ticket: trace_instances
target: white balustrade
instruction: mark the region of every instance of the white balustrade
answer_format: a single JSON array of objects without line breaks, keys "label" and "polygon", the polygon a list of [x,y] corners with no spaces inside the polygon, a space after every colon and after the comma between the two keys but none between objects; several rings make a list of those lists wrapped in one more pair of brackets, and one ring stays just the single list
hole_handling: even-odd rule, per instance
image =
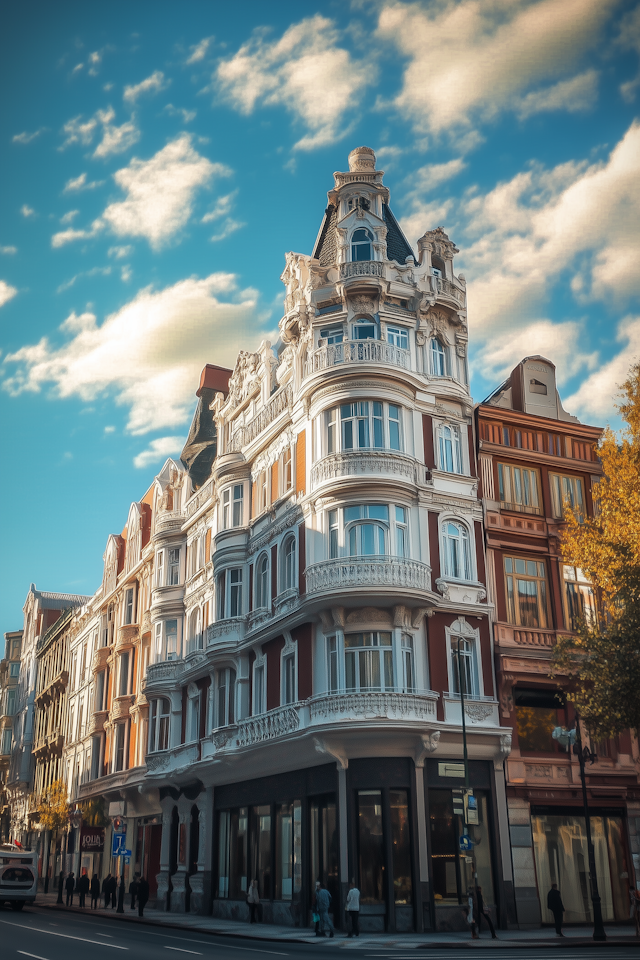
[{"label": "white balustrade", "polygon": [[381,719],[422,721],[436,719],[436,703],[439,695],[434,692],[412,693],[368,691],[364,692],[347,692],[324,695],[312,698],[309,702],[311,724],[335,720],[351,720]]},{"label": "white balustrade", "polygon": [[298,705],[289,705],[277,708],[260,715],[240,721],[237,728],[236,743],[238,747],[242,747],[277,738],[298,730],[300,722]]},{"label": "white balustrade", "polygon": [[372,340],[356,340],[324,345],[313,352],[306,365],[305,375],[308,376],[318,371],[342,364],[357,363],[372,363],[396,366],[405,369],[410,369],[410,351],[396,346],[386,341]]},{"label": "white balustrade", "polygon": [[345,477],[377,474],[405,479],[412,484],[426,481],[425,467],[412,458],[391,450],[361,451],[331,454],[314,465],[311,472],[311,483],[313,487],[330,480]]},{"label": "white balustrade", "polygon": [[367,586],[404,588],[427,592],[430,587],[430,567],[422,562],[400,557],[351,557],[353,558],[333,559],[310,565],[305,571],[307,593],[311,594],[349,587],[363,587]]}]

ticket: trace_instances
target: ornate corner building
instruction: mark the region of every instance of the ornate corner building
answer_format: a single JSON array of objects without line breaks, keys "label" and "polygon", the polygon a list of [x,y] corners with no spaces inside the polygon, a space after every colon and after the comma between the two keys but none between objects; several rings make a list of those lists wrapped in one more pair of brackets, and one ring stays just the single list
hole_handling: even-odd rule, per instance
[{"label": "ornate corner building", "polygon": [[[35,625],[35,607],[56,596],[29,591],[20,670],[26,686],[16,700],[23,742],[11,744],[13,781],[8,784],[13,836],[36,837],[35,803],[55,777],[65,779],[71,807],[70,827],[57,841],[41,833],[43,877],[65,870],[148,876],[152,900],[163,909],[248,920],[247,891],[256,879],[265,922],[308,926],[315,881],[327,884],[338,923],[352,877],[361,889],[361,929],[397,931],[464,928],[461,907],[475,862],[484,897],[501,926],[535,922],[534,846],[518,848],[533,823],[528,768],[556,770],[553,762],[526,761],[510,691],[538,686],[553,633],[549,621],[532,631],[505,610],[500,544],[509,542],[511,563],[521,563],[526,538],[541,565],[559,557],[556,515],[517,508],[516,432],[506,460],[496,432],[532,416],[506,387],[474,412],[468,387],[466,285],[453,268],[457,249],[441,228],[426,232],[413,251],[395,220],[373,151],[363,146],[350,153],[348,171],[336,173],[312,254],[288,253],[282,279],[286,291],[278,341],[239,355],[234,370],[205,365],[191,429],[180,459],[169,459],[105,548],[103,582],[93,597],[64,597]],[[584,484],[600,470],[588,449],[599,433],[561,415],[561,425],[534,429],[577,445]],[[463,718],[478,822],[470,826],[475,858],[460,850],[464,777]],[[111,855],[115,826],[125,830],[131,864]],[[563,501],[565,462],[554,495]],[[525,666],[504,668],[506,655]],[[535,662],[538,680],[528,683]]]}]

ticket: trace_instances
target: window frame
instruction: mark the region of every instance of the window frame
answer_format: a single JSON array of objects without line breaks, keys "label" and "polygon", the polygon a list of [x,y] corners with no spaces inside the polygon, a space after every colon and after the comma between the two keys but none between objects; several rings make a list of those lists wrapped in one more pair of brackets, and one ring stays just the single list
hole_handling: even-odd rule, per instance
[{"label": "window frame", "polygon": [[270,559],[267,552],[263,552],[258,557],[255,563],[254,574],[254,610],[264,610],[269,609],[271,603],[270,588]]},{"label": "window frame", "polygon": [[[456,582],[475,582],[475,560],[472,546],[475,542],[472,532],[466,524],[460,519],[447,516],[440,518],[440,536],[441,568],[444,579]],[[455,572],[451,572],[451,565],[452,555],[451,551],[447,546],[447,542],[452,541],[454,537],[445,529],[450,525],[458,527],[462,533],[459,543],[465,545],[460,552],[460,559],[466,575],[461,577]]]},{"label": "window frame", "polygon": [[[432,336],[429,340],[429,375],[433,377],[446,377],[451,376],[450,370],[451,364],[450,365],[449,347],[439,336]],[[438,372],[435,367],[434,358],[436,354],[441,362],[443,372]],[[438,353],[434,348],[435,343],[440,347],[441,353]]]},{"label": "window frame", "polygon": [[[150,703],[148,731],[148,751],[151,753],[167,751],[170,747],[171,702],[168,697],[153,697]],[[169,706],[167,712],[159,712],[159,703],[165,703]],[[166,740],[166,745],[162,745],[165,738]],[[163,719],[166,723],[162,723]]]},{"label": "window frame", "polygon": [[221,528],[224,530],[233,529],[244,526],[244,483],[232,484],[222,491],[222,497],[221,501],[222,507]]},{"label": "window frame", "polygon": [[280,592],[282,593],[297,589],[298,585],[297,568],[297,539],[295,534],[290,533],[283,539],[281,547],[281,572]]},{"label": "window frame", "polygon": [[[298,673],[297,650],[297,644],[293,642],[287,642],[281,651],[280,674],[281,681],[280,700],[281,705],[289,705],[297,702],[298,698]],[[290,697],[287,689],[289,680],[292,680],[291,696]],[[288,669],[292,669],[292,676],[288,673]]]},{"label": "window frame", "polygon": [[[349,242],[351,257],[351,262],[367,262],[373,260],[373,253],[374,235],[367,227],[356,225],[351,234]],[[355,256],[361,249],[364,251],[365,247],[368,247],[368,256]],[[367,234],[365,239],[354,239],[360,232]]]},{"label": "window frame", "polygon": [[[568,474],[555,471],[550,471],[548,475],[551,501],[551,514],[554,519],[564,520],[564,501],[565,491],[562,489],[564,485],[563,481],[568,481],[570,486],[576,485],[580,492],[581,504],[576,511],[581,522],[586,516],[585,484],[583,477],[575,476]],[[573,500],[573,490],[569,498]],[[560,481],[556,487],[555,480]]]},{"label": "window frame", "polygon": [[[236,721],[237,705],[236,701],[237,691],[237,672],[235,667],[231,666],[217,668],[215,675],[215,701],[214,705],[215,713],[213,728],[216,729],[224,726],[233,725]],[[224,690],[224,706],[221,705],[221,690]],[[222,708],[224,723],[220,723]]]},{"label": "window frame", "polygon": [[[540,630],[551,629],[553,624],[550,597],[548,571],[548,566],[545,558],[531,557],[506,552],[502,553],[507,622],[516,627],[533,630]],[[512,594],[510,594],[509,583],[510,578],[514,581],[518,579],[539,584],[544,583],[543,599],[539,588],[536,592],[537,619],[541,621],[538,625],[531,625],[524,622],[525,618],[521,612],[520,595],[516,583],[512,583]],[[516,571],[516,565],[517,561],[536,565],[536,573]],[[543,567],[545,575],[540,575],[539,566]],[[507,565],[510,561],[512,569],[508,570]]]},{"label": "window frame", "polygon": [[[437,428],[438,469],[443,472],[453,475],[466,475],[464,460],[461,430],[460,425],[448,422],[441,422]],[[446,444],[450,443],[452,469],[450,470],[446,464]],[[445,431],[449,431],[450,437],[445,437]]]},{"label": "window frame", "polygon": [[484,699],[484,682],[480,630],[472,627],[464,617],[460,617],[445,629],[448,678],[448,696],[457,700],[461,699],[459,691],[456,691],[457,683],[457,668],[454,654],[458,637],[472,646],[469,653],[465,652],[465,656],[469,657],[471,666],[471,677],[473,692],[464,694],[465,698],[472,700]]},{"label": "window frame", "polygon": [[409,329],[403,326],[385,323],[385,334],[387,341],[392,345],[400,349],[409,350]]},{"label": "window frame", "polygon": [[253,663],[252,672],[252,716],[258,716],[267,712],[266,693],[266,684],[267,664],[266,657],[262,656],[255,659]]},{"label": "window frame", "polygon": [[[363,451],[388,451],[405,453],[404,406],[387,400],[364,398],[355,400],[350,400],[324,410],[321,416],[323,429],[322,439],[325,456]],[[394,434],[397,434],[397,447],[394,442]],[[347,429],[347,424],[352,424],[351,429]],[[350,434],[351,445],[347,445]]]},{"label": "window frame", "polygon": [[[497,481],[499,501],[501,509],[541,516],[543,512],[541,501],[541,482],[539,469],[532,467],[524,467],[518,464],[513,464],[497,461]],[[512,496],[511,499],[502,499],[503,491],[506,497],[508,487],[512,495],[517,493],[518,481],[520,486],[521,495],[526,493],[528,487],[530,494],[535,492],[536,504],[520,502]],[[524,480],[527,474],[532,475],[534,482]],[[520,480],[516,480],[516,470],[522,473]]]},{"label": "window frame", "polygon": [[[573,632],[577,632],[577,623],[570,611],[570,606],[568,584],[576,585],[578,597],[582,598],[584,593],[590,594],[590,604],[585,604],[581,598],[579,602],[583,611],[576,616],[583,616],[588,625],[594,625],[597,621],[597,609],[595,592],[593,586],[584,576],[581,569],[571,565],[562,563],[561,568],[562,597],[565,628]],[[573,580],[567,577],[564,571],[573,571]],[[586,612],[589,606],[590,611]]]}]

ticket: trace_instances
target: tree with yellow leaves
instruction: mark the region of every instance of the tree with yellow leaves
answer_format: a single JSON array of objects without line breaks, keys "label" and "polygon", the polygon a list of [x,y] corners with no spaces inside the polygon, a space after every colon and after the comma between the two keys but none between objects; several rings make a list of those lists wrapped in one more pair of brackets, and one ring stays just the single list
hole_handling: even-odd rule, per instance
[{"label": "tree with yellow leaves", "polygon": [[635,363],[622,387],[621,401],[617,406],[626,426],[619,438],[610,428],[606,429],[597,450],[605,474],[594,490],[595,517],[583,519],[566,509],[567,526],[563,536],[563,560],[581,569],[593,585],[599,602],[600,614],[596,622],[581,621],[577,636],[560,638],[554,653],[556,672],[570,677],[569,699],[574,703],[595,740],[608,739],[626,729],[640,729],[640,363]]},{"label": "tree with yellow leaves", "polygon": [[67,788],[63,780],[59,779],[53,782],[40,799],[37,810],[41,824],[55,835],[60,830],[68,824],[69,816],[68,809]]}]

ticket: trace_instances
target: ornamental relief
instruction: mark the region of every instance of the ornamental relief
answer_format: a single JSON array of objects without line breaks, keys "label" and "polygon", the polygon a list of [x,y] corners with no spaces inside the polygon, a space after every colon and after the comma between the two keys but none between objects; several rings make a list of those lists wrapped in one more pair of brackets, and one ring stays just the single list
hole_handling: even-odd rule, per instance
[{"label": "ornamental relief", "polygon": [[260,535],[249,540],[248,547],[248,552],[251,553],[260,549],[268,544],[272,540],[288,529],[297,524],[302,518],[302,512],[297,505],[287,512],[281,520],[273,524],[267,531]]},{"label": "ornamental relief", "polygon": [[350,612],[346,619],[346,625],[373,623],[383,624],[387,626],[392,626],[392,619],[391,615],[388,611],[372,607],[366,607]]},{"label": "ornamental relief", "polygon": [[[380,380],[364,380],[346,381],[340,383],[340,392],[367,389],[379,390],[382,386],[385,390],[398,394],[407,400],[413,402],[415,398],[415,393],[400,385]],[[328,396],[334,397],[338,388],[333,386],[328,388],[326,387],[313,392],[311,398],[314,405],[318,404]]]},{"label": "ornamental relief", "polygon": [[251,478],[254,483],[260,473],[269,468],[277,461],[287,448],[291,447],[296,441],[296,435],[291,426],[287,426],[278,436],[265,451],[261,452],[253,461],[251,471]]}]

